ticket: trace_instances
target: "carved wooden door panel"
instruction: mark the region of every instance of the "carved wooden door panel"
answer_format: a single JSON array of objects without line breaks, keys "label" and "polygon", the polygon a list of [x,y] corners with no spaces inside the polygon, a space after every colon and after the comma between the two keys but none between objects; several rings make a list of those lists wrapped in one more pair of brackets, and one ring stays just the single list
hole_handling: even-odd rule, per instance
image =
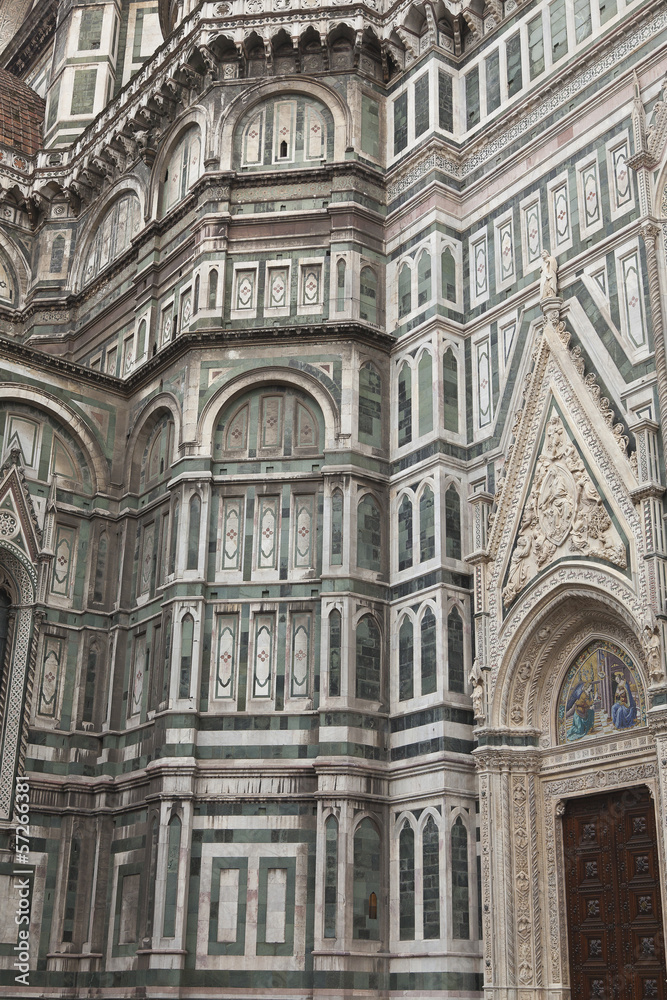
[{"label": "carved wooden door panel", "polygon": [[667,1000],[667,987],[654,808],[647,789],[642,787],[568,802],[564,819],[564,835],[571,990],[573,1000]]}]

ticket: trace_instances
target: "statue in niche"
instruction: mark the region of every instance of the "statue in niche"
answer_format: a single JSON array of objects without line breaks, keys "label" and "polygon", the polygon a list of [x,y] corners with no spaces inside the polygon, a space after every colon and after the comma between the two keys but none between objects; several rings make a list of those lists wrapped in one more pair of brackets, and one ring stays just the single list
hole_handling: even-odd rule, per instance
[{"label": "statue in niche", "polygon": [[647,656],[649,675],[652,684],[658,684],[664,681],[664,672],[662,664],[662,652],[659,628],[647,624],[644,629],[644,646]]},{"label": "statue in niche", "polygon": [[469,680],[472,686],[472,692],[473,712],[475,720],[484,720],[484,689],[483,676],[477,660],[475,660],[469,676]]},{"label": "statue in niche", "polygon": [[540,285],[540,299],[556,298],[557,294],[557,279],[558,265],[555,257],[551,256],[548,251],[542,250],[541,278]]},{"label": "statue in niche", "polygon": [[558,705],[558,743],[569,743],[593,736],[616,735],[646,723],[645,700],[643,688],[633,661],[623,650],[609,642],[596,640],[581,653],[569,669],[562,687]]}]

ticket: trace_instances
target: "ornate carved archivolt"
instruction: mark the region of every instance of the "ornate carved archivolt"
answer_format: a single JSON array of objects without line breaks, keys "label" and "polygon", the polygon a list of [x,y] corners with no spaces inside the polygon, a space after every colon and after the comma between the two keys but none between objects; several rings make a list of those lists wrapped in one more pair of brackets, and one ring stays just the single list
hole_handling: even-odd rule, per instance
[{"label": "ornate carved archivolt", "polygon": [[511,727],[530,727],[541,732],[540,742],[543,747],[555,743],[555,720],[557,693],[569,665],[583,647],[595,637],[611,640],[623,646],[638,664],[644,665],[645,655],[642,642],[637,633],[637,624],[627,610],[614,600],[613,605],[582,585],[563,594],[544,616],[539,616],[525,641],[516,647],[504,681],[499,714],[493,723]]}]

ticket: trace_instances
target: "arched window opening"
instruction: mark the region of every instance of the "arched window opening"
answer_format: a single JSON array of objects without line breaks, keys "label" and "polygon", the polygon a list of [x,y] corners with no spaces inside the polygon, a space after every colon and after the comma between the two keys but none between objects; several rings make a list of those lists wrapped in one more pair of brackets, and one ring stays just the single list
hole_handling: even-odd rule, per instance
[{"label": "arched window opening", "polygon": [[379,508],[371,494],[365,494],[360,501],[357,508],[357,567],[371,570],[377,572],[381,572],[381,521]]},{"label": "arched window opening", "polygon": [[374,270],[369,267],[362,267],[360,275],[360,318],[372,324],[377,324],[377,276]]},{"label": "arched window opening", "polygon": [[359,396],[358,437],[360,442],[378,448],[382,447],[381,398],[382,387],[380,375],[369,361],[361,367],[359,373]]},{"label": "arched window opening", "polygon": [[458,816],[451,830],[451,868],[452,928],[452,938],[465,940],[469,939],[469,911],[468,840],[467,832],[460,815]]},{"label": "arched window opening", "polygon": [[230,458],[253,458],[260,453],[263,459],[292,460],[296,457],[315,456],[321,453],[321,443],[325,434],[324,417],[317,403],[309,395],[294,387],[274,385],[267,388],[256,387],[229,403],[218,419],[214,433],[213,450],[216,461],[224,461],[224,453],[231,453]]},{"label": "arched window opening", "polygon": [[132,239],[138,231],[141,218],[141,209],[138,197],[133,193],[128,192],[116,200],[96,226],[95,231],[85,264],[83,283],[87,284],[102,270],[128,248]]},{"label": "arched window opening", "polygon": [[414,654],[413,623],[409,617],[405,615],[399,630],[399,701],[408,700],[414,696]]},{"label": "arched window opening", "polygon": [[419,503],[420,563],[435,557],[435,509],[434,494],[430,487],[426,486],[421,495]]},{"label": "arched window opening", "polygon": [[456,263],[451,248],[446,247],[441,255],[442,296],[447,302],[456,303]]},{"label": "arched window opening", "polygon": [[229,421],[225,438],[225,450],[233,452],[241,452],[246,450],[248,446],[249,405],[245,403],[234,415]]},{"label": "arched window opening", "polygon": [[324,938],[336,938],[336,932],[338,893],[338,823],[334,816],[328,816],[325,825],[325,875],[324,898]]},{"label": "arched window opening", "polygon": [[163,924],[163,937],[175,937],[176,929],[176,921],[180,846],[181,838],[181,821],[177,816],[173,816],[169,823],[168,829],[167,866],[165,884],[165,898]]},{"label": "arched window opening", "polygon": [[415,936],[415,853],[414,832],[407,819],[403,825],[399,837],[399,940],[414,940]]},{"label": "arched window opening", "polygon": [[199,308],[200,286],[200,276],[201,275],[197,274],[195,279],[193,297],[193,308],[192,306],[193,315],[197,315]]},{"label": "arched window opening", "polygon": [[448,689],[453,692],[464,693],[465,689],[463,631],[463,622],[457,608],[452,608],[447,619],[448,678]]},{"label": "arched window opening", "polygon": [[341,663],[342,641],[342,619],[339,610],[333,610],[329,616],[329,697],[340,697],[341,689]]},{"label": "arched window opening", "polygon": [[156,423],[145,450],[141,469],[140,488],[144,489],[158,480],[170,466],[173,440],[173,420],[165,415]]},{"label": "arched window opening", "polygon": [[380,701],[381,683],[381,638],[379,628],[372,616],[366,615],[359,622],[356,632],[356,688],[355,693],[357,698],[373,701]]},{"label": "arched window opening", "polygon": [[418,271],[417,275],[418,281],[418,306],[422,306],[431,300],[432,295],[431,278],[431,256],[427,251],[423,251],[420,256],[418,264]]},{"label": "arched window opening", "polygon": [[437,687],[437,667],[436,618],[431,608],[427,607],[421,621],[421,650],[421,694],[424,695],[436,692]]},{"label": "arched window opening", "polygon": [[4,591],[0,591],[0,687],[4,689],[5,683],[4,672],[5,661],[5,657],[8,645],[8,637],[10,629],[10,614],[11,600],[8,594]]},{"label": "arched window opening", "polygon": [[423,435],[433,431],[433,373],[432,358],[429,352],[425,351],[421,356],[418,366],[418,389],[419,411],[419,434]]},{"label": "arched window opening", "polygon": [[74,942],[75,919],[81,852],[80,838],[74,837],[71,843],[65,897],[65,908],[62,937],[62,942]]},{"label": "arched window opening", "polygon": [[459,494],[455,487],[452,483],[446,492],[445,501],[446,554],[447,558],[461,559],[462,555],[461,532],[461,510]]},{"label": "arched window opening", "polygon": [[93,719],[95,695],[97,684],[98,646],[94,643],[89,647],[86,668],[83,706],[81,719],[82,723],[92,723]]},{"label": "arched window opening", "polygon": [[163,681],[162,702],[166,703],[169,696],[170,681],[171,673],[172,633],[172,626],[171,615],[166,616],[164,639],[163,662]]},{"label": "arched window opening", "polygon": [[192,615],[188,614],[182,619],[181,632],[181,654],[179,688],[179,698],[190,698],[194,631],[194,620]]},{"label": "arched window opening", "polygon": [[345,291],[346,269],[345,259],[340,258],[337,263],[336,269],[337,271],[337,285],[336,306],[336,310],[340,312],[344,311],[345,305]]},{"label": "arched window opening", "polygon": [[59,235],[53,240],[50,263],[50,273],[60,273],[63,268],[65,248],[65,239],[63,235]]},{"label": "arched window opening", "polygon": [[199,561],[199,542],[201,515],[201,501],[198,494],[193,494],[189,503],[188,547],[187,562],[187,570],[197,570]]},{"label": "arched window opening", "polygon": [[337,489],[332,492],[331,507],[331,544],[330,559],[331,565],[342,565],[343,541],[343,492]]},{"label": "arched window opening", "polygon": [[93,592],[93,601],[96,603],[102,603],[104,599],[108,549],[108,537],[107,532],[103,530],[99,536],[95,569]]},{"label": "arched window opening", "polygon": [[380,940],[379,927],[378,896],[380,892],[380,853],[381,847],[379,834],[371,820],[367,818],[360,823],[355,832],[353,845],[354,861],[353,917],[353,939],[358,940]]},{"label": "arched window opening", "polygon": [[15,281],[13,277],[11,268],[0,253],[0,299],[10,302],[14,300],[14,295]]},{"label": "arched window opening", "polygon": [[423,829],[422,848],[423,874],[423,939],[428,940],[440,938],[440,881],[439,858],[439,830],[432,816],[429,817]]},{"label": "arched window opening", "polygon": [[146,930],[147,937],[151,937],[153,932],[155,901],[155,888],[157,876],[158,832],[158,821],[154,819],[151,826],[151,831],[149,844],[150,850],[148,869],[149,876],[148,881]]},{"label": "arched window opening", "polygon": [[400,369],[398,380],[398,443],[399,447],[411,442],[412,438],[412,370],[406,361]]},{"label": "arched window opening", "polygon": [[[312,95],[276,93],[248,112],[240,123],[231,144],[234,151],[232,157],[234,167],[257,168],[273,163],[305,164],[320,163],[333,157],[334,127],[332,113]],[[297,51],[286,36],[274,49],[270,73],[277,76],[295,72]],[[247,39],[248,57],[245,76],[254,77],[267,76],[267,63],[263,44],[258,37]],[[304,67],[312,63],[312,56],[307,56],[301,47],[302,71],[309,72]]]},{"label": "arched window opening", "polygon": [[201,140],[197,126],[189,129],[180,139],[171,153],[165,172],[162,195],[162,214],[167,212],[186,196],[190,187],[199,176],[200,166]]},{"label": "arched window opening", "polygon": [[411,500],[407,494],[402,498],[398,511],[398,569],[401,571],[413,565],[413,505]]},{"label": "arched window opening", "polygon": [[455,433],[459,431],[458,414],[458,365],[454,352],[448,348],[443,355],[443,391],[444,413],[444,426],[445,430]]},{"label": "arched window opening", "polygon": [[398,305],[399,319],[406,316],[412,311],[412,292],[411,288],[412,280],[412,274],[411,269],[407,263],[404,263],[399,270],[398,283]]},{"label": "arched window opening", "polygon": [[178,539],[179,516],[180,510],[180,502],[176,500],[173,507],[172,514],[171,536],[169,566],[169,575],[175,574]]},{"label": "arched window opening", "polygon": [[142,320],[139,327],[137,338],[137,346],[136,357],[137,361],[144,356],[146,349],[146,337],[147,325],[145,320]]},{"label": "arched window opening", "polygon": [[208,310],[215,310],[217,301],[218,277],[218,270],[214,268],[209,271],[208,278],[208,302],[207,306]]}]

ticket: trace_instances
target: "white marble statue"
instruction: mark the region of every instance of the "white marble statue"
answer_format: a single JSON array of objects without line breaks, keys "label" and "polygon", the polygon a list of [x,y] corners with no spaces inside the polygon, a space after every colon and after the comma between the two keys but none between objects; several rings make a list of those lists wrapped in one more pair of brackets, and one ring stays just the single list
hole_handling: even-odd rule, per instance
[{"label": "white marble statue", "polygon": [[557,279],[558,265],[555,257],[551,256],[548,251],[542,250],[540,294],[540,299],[555,298],[557,295]]}]

